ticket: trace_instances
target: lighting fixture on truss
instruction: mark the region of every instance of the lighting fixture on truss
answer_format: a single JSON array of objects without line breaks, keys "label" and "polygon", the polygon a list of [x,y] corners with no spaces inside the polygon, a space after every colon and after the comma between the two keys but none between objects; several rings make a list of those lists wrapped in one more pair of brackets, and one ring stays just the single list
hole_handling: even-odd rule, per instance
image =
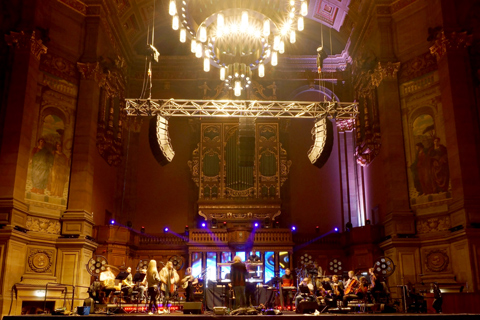
[{"label": "lighting fixture on truss", "polygon": [[183,44],[190,37],[191,52],[198,58],[203,58],[204,72],[209,72],[211,64],[220,70],[220,80],[225,81],[225,86],[234,91],[235,96],[239,96],[250,84],[253,70],[258,70],[258,77],[264,77],[266,64],[278,65],[278,54],[285,53],[285,42],[296,43],[296,32],[304,30],[304,17],[308,12],[308,5],[306,0],[267,0],[246,0],[242,1],[230,0],[169,0],[169,13],[172,17],[172,28],[179,31],[179,39]]}]

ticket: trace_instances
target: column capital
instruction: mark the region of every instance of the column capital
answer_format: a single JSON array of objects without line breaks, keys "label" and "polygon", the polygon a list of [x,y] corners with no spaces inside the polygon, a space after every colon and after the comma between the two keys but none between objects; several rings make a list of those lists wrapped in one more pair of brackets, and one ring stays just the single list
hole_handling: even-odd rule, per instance
[{"label": "column capital", "polygon": [[397,74],[400,68],[400,62],[392,62],[388,61],[390,62],[378,62],[376,66],[371,75],[371,80],[372,84],[376,87],[378,87],[383,80],[393,80],[397,78]]},{"label": "column capital", "polygon": [[453,32],[446,34],[442,30],[437,36],[433,46],[430,47],[430,53],[436,56],[438,62],[447,52],[447,51],[454,50],[464,49],[471,45],[472,43],[473,36],[466,33],[468,32]]},{"label": "column capital", "polygon": [[100,63],[99,62],[95,62],[85,63],[78,62],[77,67],[80,73],[83,80],[94,80],[98,83],[99,87],[103,85],[106,79],[106,74],[103,73],[100,67]]},{"label": "column capital", "polygon": [[13,32],[13,31],[5,35],[5,40],[8,45],[13,47],[17,49],[27,49],[29,48],[31,52],[35,57],[39,61],[42,54],[47,54],[47,47],[42,44],[42,40],[36,38],[36,34],[34,30],[31,34],[32,35],[24,33],[24,31],[18,32]]}]

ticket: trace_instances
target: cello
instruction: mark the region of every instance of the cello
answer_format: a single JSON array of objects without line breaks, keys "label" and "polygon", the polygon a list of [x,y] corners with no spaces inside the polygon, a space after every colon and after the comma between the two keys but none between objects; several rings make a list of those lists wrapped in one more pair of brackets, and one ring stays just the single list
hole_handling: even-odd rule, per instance
[{"label": "cello", "polygon": [[358,287],[359,283],[355,276],[353,276],[350,280],[350,281],[346,288],[345,287],[344,295],[351,294],[355,293],[355,289]]}]

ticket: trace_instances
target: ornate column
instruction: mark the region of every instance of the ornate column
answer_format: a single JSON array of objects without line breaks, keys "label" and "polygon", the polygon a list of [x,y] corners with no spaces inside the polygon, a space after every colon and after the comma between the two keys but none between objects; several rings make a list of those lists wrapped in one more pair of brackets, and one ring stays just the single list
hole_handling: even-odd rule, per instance
[{"label": "ornate column", "polygon": [[476,105],[472,80],[471,70],[467,48],[472,43],[472,36],[462,32],[456,32],[446,33],[442,31],[438,34],[434,43],[430,48],[430,52],[436,56],[438,67],[442,106],[445,120],[446,142],[448,146],[448,158],[453,201],[449,209],[451,213],[451,227],[462,225],[467,226],[473,223],[480,223],[480,205],[479,201],[480,187],[479,183],[480,177],[478,138],[480,133],[478,126],[478,112],[475,108]]},{"label": "ornate column", "polygon": [[27,208],[24,202],[26,185],[27,171],[29,163],[29,152],[33,126],[36,114],[36,97],[38,82],[40,57],[48,51],[34,32],[25,32],[12,32],[5,36],[5,41],[12,49],[12,59],[9,90],[5,108],[6,112],[3,130],[3,140],[0,152],[0,175],[2,179],[0,186],[0,224],[15,226],[26,227]]}]

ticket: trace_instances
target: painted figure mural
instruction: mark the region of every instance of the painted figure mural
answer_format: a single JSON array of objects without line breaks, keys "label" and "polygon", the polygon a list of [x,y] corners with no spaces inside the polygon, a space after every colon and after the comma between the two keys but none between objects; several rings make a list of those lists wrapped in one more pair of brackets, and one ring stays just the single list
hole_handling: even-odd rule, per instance
[{"label": "painted figure mural", "polygon": [[434,119],[429,114],[423,114],[414,119],[413,125],[413,137],[415,145],[415,151],[413,160],[410,169],[413,181],[413,185],[417,196],[436,194],[449,191],[449,173],[447,149],[442,143],[440,137],[436,136]]}]

